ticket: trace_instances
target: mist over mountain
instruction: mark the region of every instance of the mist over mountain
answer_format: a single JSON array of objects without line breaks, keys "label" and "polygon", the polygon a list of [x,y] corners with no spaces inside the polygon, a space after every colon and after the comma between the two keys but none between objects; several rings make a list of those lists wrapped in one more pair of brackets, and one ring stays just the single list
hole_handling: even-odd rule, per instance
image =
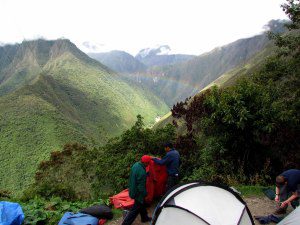
[{"label": "mist over mountain", "polygon": [[150,57],[158,55],[169,55],[171,52],[171,48],[167,45],[160,45],[162,46],[158,46],[154,48],[147,48],[140,50],[138,54],[136,56],[137,58],[141,58]]},{"label": "mist over mountain", "polygon": [[8,45],[0,48],[0,137],[1,141],[0,148],[0,159],[3,163],[0,169],[1,184],[0,189],[22,190],[32,181],[34,173],[39,162],[48,158],[50,153],[68,142],[78,142],[89,145],[100,145],[105,143],[108,139],[117,135],[134,124],[137,115],[140,114],[144,117],[147,124],[154,123],[155,117],[168,111],[168,107],[158,98],[148,91],[135,84],[125,82],[120,76],[97,61],[89,57],[68,40],[47,41],[43,40],[28,41],[15,45]]},{"label": "mist over mountain", "polygon": [[153,48],[147,48],[140,50],[138,54],[134,57],[138,60],[149,67],[156,66],[160,66],[178,63],[179,62],[183,62],[188,60],[194,57],[193,55],[177,54],[173,54],[170,47],[167,45],[163,45]]}]

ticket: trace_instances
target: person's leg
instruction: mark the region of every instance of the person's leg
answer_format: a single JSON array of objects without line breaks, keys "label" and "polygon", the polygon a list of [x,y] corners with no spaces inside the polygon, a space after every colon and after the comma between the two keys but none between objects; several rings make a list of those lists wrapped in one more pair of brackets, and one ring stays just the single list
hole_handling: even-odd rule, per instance
[{"label": "person's leg", "polygon": [[129,214],[128,212],[124,219],[122,225],[131,225],[133,223],[137,216],[140,212],[141,207],[141,203],[139,203],[139,202],[135,200],[133,207],[130,209]]},{"label": "person's leg", "polygon": [[177,184],[178,178],[175,176],[168,176],[167,180],[167,184],[166,191],[170,190],[171,188]]},{"label": "person's leg", "polygon": [[298,198],[294,200],[291,202],[291,205],[294,209],[300,205],[300,198]]},{"label": "person's leg", "polygon": [[[291,206],[295,209],[297,207],[299,207],[300,203],[300,198],[298,197],[299,198],[294,199],[291,203]],[[299,185],[298,183],[296,192],[298,196],[300,196],[300,183]]]},{"label": "person's leg", "polygon": [[145,203],[143,203],[140,208],[140,212],[141,220],[142,222],[146,222],[151,221],[151,217],[149,217],[147,211]]}]

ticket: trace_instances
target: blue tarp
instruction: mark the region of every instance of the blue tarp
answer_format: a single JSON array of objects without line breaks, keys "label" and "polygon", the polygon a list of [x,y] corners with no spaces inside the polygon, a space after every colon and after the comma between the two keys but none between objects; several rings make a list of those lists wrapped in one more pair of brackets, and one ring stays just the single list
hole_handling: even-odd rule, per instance
[{"label": "blue tarp", "polygon": [[58,225],[98,225],[99,220],[95,217],[91,216],[87,214],[79,213],[66,212],[60,221]]},{"label": "blue tarp", "polygon": [[18,203],[16,203],[1,201],[0,204],[0,225],[21,225],[24,219],[24,214],[21,207]]}]

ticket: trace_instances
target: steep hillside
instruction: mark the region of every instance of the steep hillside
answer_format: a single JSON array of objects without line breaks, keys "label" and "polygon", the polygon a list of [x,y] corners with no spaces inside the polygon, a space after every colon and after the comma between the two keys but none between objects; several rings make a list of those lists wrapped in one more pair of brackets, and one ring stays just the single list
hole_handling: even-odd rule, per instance
[{"label": "steep hillside", "polygon": [[[215,85],[219,87],[227,87],[233,85],[239,77],[246,76],[259,69],[259,67],[261,67],[262,62],[275,53],[275,46],[271,43],[269,43],[266,47],[252,57],[247,60],[247,61],[242,63],[234,68],[226,72],[220,76],[201,90],[201,91],[195,94],[195,96],[201,95],[200,94],[204,91],[210,88]],[[163,116],[159,122],[154,125],[154,128],[159,128],[163,127],[167,124],[171,123],[174,119],[172,116],[171,112],[170,112]],[[179,125],[178,129],[177,129],[179,133],[181,133],[185,132],[183,120],[176,120],[178,125]],[[190,103],[193,99],[193,96],[189,101]]]},{"label": "steep hillside", "polygon": [[[41,68],[39,63],[43,63],[45,57],[48,57],[44,55],[37,55],[36,52],[42,53],[40,42],[38,42],[33,45],[29,42],[25,42],[20,45],[16,45],[0,47],[0,96],[5,94],[16,89],[29,82],[33,79],[41,72]],[[45,51],[49,52],[49,48]],[[50,47],[46,45],[45,48]],[[36,59],[40,59],[39,61]]]},{"label": "steep hillside", "polygon": [[[3,63],[1,76],[2,80],[0,87],[3,91],[0,100],[0,133],[1,139],[0,148],[2,165],[0,171],[1,182],[0,189],[20,190],[26,187],[32,180],[36,167],[40,161],[46,159],[51,151],[59,148],[67,142],[76,141],[88,144],[104,144],[108,138],[118,135],[125,129],[133,125],[136,115],[140,114],[144,117],[147,124],[154,122],[155,117],[164,113],[168,110],[167,106],[160,100],[149,92],[127,83],[120,79],[118,75],[109,70],[98,62],[90,58],[79,50],[69,40],[48,41],[40,40],[22,43],[15,52],[8,57],[8,63]],[[13,71],[14,65],[18,65],[17,71]],[[24,69],[25,73],[18,73]],[[5,51],[9,52],[8,47]]]},{"label": "steep hillside", "polygon": [[138,60],[136,59],[131,55],[123,51],[110,51],[112,52],[100,53],[87,53],[90,57],[95,59],[108,67],[113,70],[120,73],[132,73],[146,70],[146,66]]},{"label": "steep hillside", "polygon": [[189,61],[173,65],[152,68],[149,72],[143,76],[147,78],[142,79],[142,83],[151,88],[157,95],[161,97],[170,105],[172,105],[179,101],[183,100],[187,97],[194,95],[207,85],[216,79],[224,73],[244,62],[263,49],[269,42],[269,40],[266,34],[262,34],[250,38],[242,39],[227,45],[215,49],[210,52],[201,55],[190,60]]}]

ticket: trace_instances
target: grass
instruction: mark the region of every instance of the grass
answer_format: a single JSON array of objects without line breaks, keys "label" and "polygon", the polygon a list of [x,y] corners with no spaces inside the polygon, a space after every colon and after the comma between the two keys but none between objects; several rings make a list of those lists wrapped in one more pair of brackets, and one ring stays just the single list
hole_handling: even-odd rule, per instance
[{"label": "grass", "polygon": [[235,187],[241,194],[244,197],[250,197],[254,196],[259,197],[265,196],[263,192],[264,189],[269,188],[274,189],[275,191],[275,187],[271,186],[265,187],[267,186],[261,186],[257,185],[253,186],[242,185],[240,186]]}]

